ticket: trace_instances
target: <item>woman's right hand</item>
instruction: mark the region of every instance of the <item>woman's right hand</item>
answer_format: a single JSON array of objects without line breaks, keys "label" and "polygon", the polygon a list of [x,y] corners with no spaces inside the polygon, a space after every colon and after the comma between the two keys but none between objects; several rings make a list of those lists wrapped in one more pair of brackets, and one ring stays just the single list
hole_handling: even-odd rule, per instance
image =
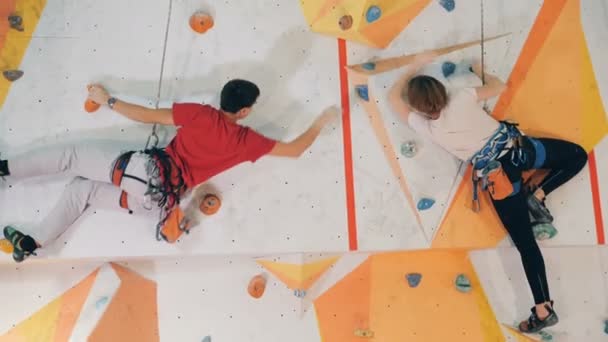
[{"label": "woman's right hand", "polygon": [[471,67],[474,73],[481,78],[483,73],[483,67],[480,61],[477,61],[473,63]]},{"label": "woman's right hand", "polygon": [[417,54],[414,58],[414,64],[421,66],[428,64],[434,61],[439,55],[436,51],[432,50],[428,51]]}]

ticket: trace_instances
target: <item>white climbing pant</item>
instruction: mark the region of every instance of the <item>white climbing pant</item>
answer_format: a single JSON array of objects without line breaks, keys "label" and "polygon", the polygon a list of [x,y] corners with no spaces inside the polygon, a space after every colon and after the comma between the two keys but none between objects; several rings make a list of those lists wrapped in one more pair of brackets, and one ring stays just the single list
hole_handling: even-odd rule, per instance
[{"label": "white climbing pant", "polygon": [[[35,227],[31,231],[23,230],[25,234],[31,235],[38,243],[44,246],[53,241],[69,228],[82,214],[88,208],[111,209],[126,210],[120,207],[120,197],[123,190],[128,194],[127,200],[131,211],[137,215],[159,215],[159,210],[155,202],[144,206],[144,195],[148,186],[139,180],[124,177],[120,188],[111,183],[111,170],[115,161],[119,155],[127,151],[117,142],[106,143],[84,144],[60,146],[38,149],[10,159],[8,163],[11,179],[19,180],[26,178],[62,173],[68,173],[74,177],[65,189],[59,201],[45,218]],[[148,178],[146,170],[148,156],[138,152],[132,156],[125,173],[143,180]]]}]

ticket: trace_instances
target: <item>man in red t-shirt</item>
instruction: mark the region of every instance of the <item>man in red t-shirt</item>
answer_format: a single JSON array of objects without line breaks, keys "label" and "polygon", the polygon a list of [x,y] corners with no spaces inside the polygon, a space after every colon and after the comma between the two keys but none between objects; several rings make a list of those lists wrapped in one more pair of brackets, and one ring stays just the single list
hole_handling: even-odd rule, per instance
[{"label": "man in red t-shirt", "polygon": [[0,160],[0,177],[19,179],[70,171],[75,177],[66,188],[59,203],[42,221],[37,227],[26,233],[10,226],[4,227],[4,237],[14,245],[13,257],[18,263],[55,239],[77,220],[88,207],[113,208],[123,208],[133,214],[162,215],[163,209],[167,209],[167,202],[174,196],[179,200],[179,196],[225,170],[244,162],[254,162],[264,155],[295,158],[300,156],[315,140],[323,128],[338,115],[338,111],[328,108],[302,135],[290,142],[280,142],[266,137],[247,127],[240,125],[238,121],[247,117],[260,94],[258,87],[252,82],[237,79],[226,83],[221,92],[221,103],[219,109],[206,105],[188,103],[175,103],[171,109],[152,109],[125,102],[113,97],[100,85],[89,86],[89,99],[100,104],[105,104],[115,111],[134,121],[151,124],[174,125],[178,127],[177,134],[165,149],[124,152],[125,148],[119,144],[80,144],[40,149],[5,160]]}]

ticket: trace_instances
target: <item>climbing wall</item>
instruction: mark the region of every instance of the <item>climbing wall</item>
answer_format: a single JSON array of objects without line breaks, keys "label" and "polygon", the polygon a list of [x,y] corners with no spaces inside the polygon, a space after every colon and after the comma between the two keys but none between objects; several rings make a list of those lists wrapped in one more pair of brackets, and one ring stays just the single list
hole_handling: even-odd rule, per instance
[{"label": "climbing wall", "polygon": [[[104,108],[89,114],[83,108],[88,82],[100,82],[121,99],[144,105],[166,107],[176,102],[216,103],[223,83],[238,76],[258,83],[263,94],[245,123],[273,139],[289,141],[302,132],[328,105],[342,106],[343,118],[331,125],[299,160],[264,157],[254,164],[243,164],[213,178],[205,187],[223,199],[220,212],[202,221],[174,245],[154,240],[155,219],[92,207],[60,238],[22,265],[14,266],[9,255],[0,254],[3,300],[0,315],[0,341],[281,341],[541,341],[601,341],[608,321],[605,236],[608,207],[608,68],[603,61],[608,60],[608,5],[596,0],[358,1],[349,0],[212,2],[188,0],[138,1],[102,1],[10,0],[0,3],[0,68],[10,76],[0,78],[0,152],[3,160],[42,146],[103,140],[128,149],[142,149],[153,127],[132,122]],[[390,58],[455,46],[420,72],[434,76],[452,88],[480,85],[481,81],[467,70],[472,60],[483,57],[486,70],[509,82],[508,89],[500,98],[484,103],[492,116],[517,120],[530,134],[571,139],[586,147],[590,162],[579,175],[548,197],[558,235],[541,243],[560,323],[542,335],[522,335],[512,328],[528,315],[532,300],[517,252],[487,201],[478,215],[471,211],[468,167],[413,132],[388,108],[387,90],[408,66],[387,63]],[[55,204],[72,175],[62,174],[16,182],[0,180],[0,227],[8,223],[33,230]],[[187,21],[196,10],[211,14],[215,25],[202,35],[192,31]],[[160,144],[166,144],[176,132],[172,127],[159,127]],[[265,279],[252,290],[251,279]]]}]

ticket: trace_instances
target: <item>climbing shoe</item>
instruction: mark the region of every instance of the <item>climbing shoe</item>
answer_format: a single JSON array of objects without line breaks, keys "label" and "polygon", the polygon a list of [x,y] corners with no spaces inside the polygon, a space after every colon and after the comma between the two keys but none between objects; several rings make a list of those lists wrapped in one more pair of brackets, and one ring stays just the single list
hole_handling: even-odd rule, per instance
[{"label": "climbing shoe", "polygon": [[530,212],[532,216],[537,223],[552,223],[554,219],[550,212],[546,206],[544,200],[541,201],[532,194],[530,194],[527,199],[527,205]]},{"label": "climbing shoe", "polygon": [[536,306],[531,309],[532,314],[530,316],[527,320],[521,322],[518,327],[521,332],[526,333],[537,333],[543,329],[557,324],[559,320],[557,315],[553,309],[553,301],[551,301],[551,306],[545,304],[545,307],[550,314],[542,320],[537,316],[536,310]]},{"label": "climbing shoe", "polygon": [[38,247],[36,241],[30,236],[22,233],[14,228],[10,226],[6,226],[3,230],[4,237],[12,244],[13,248],[13,259],[17,262],[21,262],[31,255],[36,255],[35,251]]},{"label": "climbing shoe", "polygon": [[1,160],[0,158],[0,178],[3,179],[4,179],[4,177],[9,175],[8,168],[8,162],[5,160]]}]

